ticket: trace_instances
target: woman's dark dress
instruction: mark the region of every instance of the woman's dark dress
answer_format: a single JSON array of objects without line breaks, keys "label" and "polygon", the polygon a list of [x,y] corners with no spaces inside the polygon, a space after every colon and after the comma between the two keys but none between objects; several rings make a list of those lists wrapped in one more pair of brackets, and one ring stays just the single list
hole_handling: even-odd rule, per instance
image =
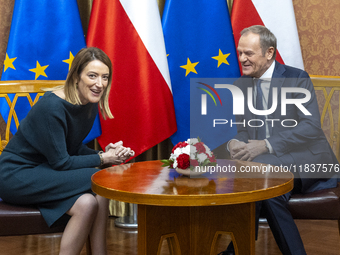
[{"label": "woman's dark dress", "polygon": [[24,205],[30,204],[37,205],[49,227],[65,214],[82,194],[91,192],[91,175],[98,171],[95,167],[100,166],[100,158],[96,151],[87,147],[82,142],[91,129],[98,110],[97,104],[73,105],[50,92],[46,92],[44,96],[33,106],[26,118],[21,121],[17,132],[9,142],[0,157],[0,196],[5,202]]}]

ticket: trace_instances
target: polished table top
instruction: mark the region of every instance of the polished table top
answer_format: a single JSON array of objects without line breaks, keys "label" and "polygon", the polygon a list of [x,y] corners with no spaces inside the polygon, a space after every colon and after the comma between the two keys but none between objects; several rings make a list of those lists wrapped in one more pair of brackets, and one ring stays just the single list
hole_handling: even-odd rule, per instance
[{"label": "polished table top", "polygon": [[[234,170],[235,172],[230,171],[215,173],[207,173],[194,177],[189,177],[180,175],[173,169],[166,167],[162,167],[161,161],[148,161],[115,166],[99,171],[92,176],[92,188],[94,192],[104,197],[130,203],[141,204],[171,206],[204,206],[234,204],[258,201],[278,196],[290,191],[293,187],[293,175],[289,172],[251,172],[250,168],[265,169],[263,164],[233,160],[218,160],[217,164]],[[239,171],[243,168],[243,172]]]}]

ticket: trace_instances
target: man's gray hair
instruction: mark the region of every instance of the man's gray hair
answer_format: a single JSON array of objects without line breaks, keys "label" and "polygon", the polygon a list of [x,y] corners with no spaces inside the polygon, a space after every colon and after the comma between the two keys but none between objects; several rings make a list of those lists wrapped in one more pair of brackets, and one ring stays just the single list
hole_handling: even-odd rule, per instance
[{"label": "man's gray hair", "polygon": [[277,40],[274,34],[267,28],[263,26],[259,25],[256,25],[249,27],[242,30],[241,32],[241,36],[249,33],[258,34],[260,37],[260,45],[262,52],[263,56],[264,55],[268,48],[273,47],[274,49],[273,59],[277,58],[276,57],[277,45]]}]

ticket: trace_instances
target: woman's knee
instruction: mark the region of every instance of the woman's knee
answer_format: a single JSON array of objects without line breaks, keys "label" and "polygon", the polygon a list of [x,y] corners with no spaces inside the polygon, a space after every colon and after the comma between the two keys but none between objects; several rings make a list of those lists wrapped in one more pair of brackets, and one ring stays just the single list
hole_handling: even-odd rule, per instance
[{"label": "woman's knee", "polygon": [[97,195],[95,197],[99,205],[106,206],[110,205],[109,204],[109,202],[110,200],[104,197]]},{"label": "woman's knee", "polygon": [[98,210],[98,203],[96,198],[91,194],[84,194],[77,199],[74,205],[71,209],[71,213],[76,214],[82,214],[86,213],[91,214],[96,214]]}]

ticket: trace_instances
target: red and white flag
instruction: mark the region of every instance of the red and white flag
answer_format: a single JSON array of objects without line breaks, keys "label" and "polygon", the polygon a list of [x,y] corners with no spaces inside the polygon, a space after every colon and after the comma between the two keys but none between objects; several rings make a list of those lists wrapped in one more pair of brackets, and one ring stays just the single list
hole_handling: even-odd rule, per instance
[{"label": "red and white flag", "polygon": [[277,50],[278,50],[276,59],[281,63],[302,69],[304,69],[299,39],[297,29],[293,5],[292,0],[234,0],[232,10],[231,19],[236,46],[237,45],[240,37],[240,32],[245,28],[254,25],[265,25],[277,38]]},{"label": "red and white flag", "polygon": [[136,156],[171,136],[177,129],[168,67],[158,6],[156,0],[140,0],[136,1],[126,0],[94,0],[90,20],[87,37],[87,46],[97,47],[106,52],[112,61],[113,75],[112,85],[109,99],[109,103],[114,119],[105,120],[101,119],[102,135],[97,139],[103,149],[108,143],[122,140],[125,146],[130,147],[136,152]]}]

